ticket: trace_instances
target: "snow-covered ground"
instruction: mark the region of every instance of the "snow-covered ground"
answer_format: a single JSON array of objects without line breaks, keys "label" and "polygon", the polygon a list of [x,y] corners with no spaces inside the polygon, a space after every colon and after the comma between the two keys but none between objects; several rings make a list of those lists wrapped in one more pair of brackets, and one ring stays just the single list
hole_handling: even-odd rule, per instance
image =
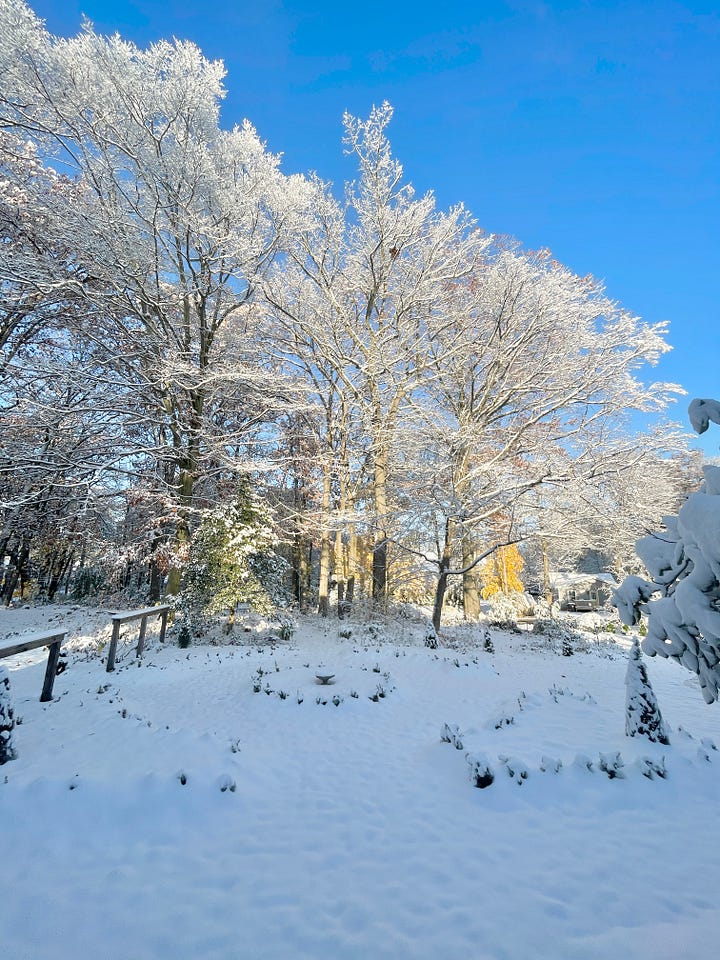
[{"label": "snow-covered ground", "polygon": [[[19,758],[0,768],[0,956],[5,960],[156,960],[321,960],[563,960],[628,957],[638,960],[667,960],[706,955],[720,935],[715,889],[720,868],[716,826],[720,786],[720,711],[703,703],[695,678],[670,661],[647,660],[648,670],[672,737],[668,748],[624,736],[624,682],[628,639],[605,635],[587,652],[564,658],[531,634],[493,633],[495,654],[483,651],[479,628],[449,628],[438,651],[423,647],[421,626],[398,621],[373,633],[363,624],[301,619],[291,640],[279,643],[239,632],[237,645],[179,647],[151,640],[139,667],[128,638],[114,674],[105,674],[99,643],[110,638],[107,611],[60,606],[1,611],[0,639],[65,623],[72,634],[67,669],[57,677],[53,702],[40,704],[45,654],[37,650],[6,660],[19,725],[14,731]],[[469,778],[466,754],[486,754],[497,777],[487,790],[474,787]],[[663,762],[668,776],[651,780],[642,774],[642,758]],[[615,779],[599,769],[601,753],[611,767],[618,750],[625,765]],[[440,739],[445,723],[458,725],[462,749]],[[334,684],[318,685],[316,673],[334,673]]]}]

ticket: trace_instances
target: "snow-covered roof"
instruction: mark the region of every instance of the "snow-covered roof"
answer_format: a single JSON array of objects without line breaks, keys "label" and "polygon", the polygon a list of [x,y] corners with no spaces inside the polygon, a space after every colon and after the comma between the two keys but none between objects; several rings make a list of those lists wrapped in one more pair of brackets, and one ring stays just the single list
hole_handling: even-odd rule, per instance
[{"label": "snow-covered roof", "polygon": [[550,578],[551,586],[557,589],[562,589],[581,584],[593,583],[599,581],[605,583],[611,587],[616,587],[619,585],[611,573],[589,573],[560,571],[550,574]]}]

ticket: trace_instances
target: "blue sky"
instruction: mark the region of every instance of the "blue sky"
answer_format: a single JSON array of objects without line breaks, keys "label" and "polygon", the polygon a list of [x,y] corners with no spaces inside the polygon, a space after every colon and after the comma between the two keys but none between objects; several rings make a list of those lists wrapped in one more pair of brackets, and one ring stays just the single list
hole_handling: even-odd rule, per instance
[{"label": "blue sky", "polygon": [[[133,0],[31,0],[31,5],[56,35],[76,33],[84,12],[101,32],[117,32],[141,45],[170,35],[195,41],[208,57],[224,59],[228,70],[224,125],[250,119],[273,151],[283,153],[285,172],[315,171],[338,186],[355,172],[341,145],[341,117],[345,110],[362,116],[386,98],[396,108],[390,134],[394,150],[419,193],[432,188],[442,208],[462,200],[487,231],[514,235],[528,248],[547,247],[574,271],[604,279],[609,295],[648,321],[669,320],[672,351],[651,376],[681,383],[691,396],[720,396],[720,1],[603,2],[514,0],[445,0],[439,3],[375,0],[354,3],[301,0]],[[709,430],[701,444],[713,456],[720,448],[720,430]],[[684,400],[673,415],[686,424]]]}]

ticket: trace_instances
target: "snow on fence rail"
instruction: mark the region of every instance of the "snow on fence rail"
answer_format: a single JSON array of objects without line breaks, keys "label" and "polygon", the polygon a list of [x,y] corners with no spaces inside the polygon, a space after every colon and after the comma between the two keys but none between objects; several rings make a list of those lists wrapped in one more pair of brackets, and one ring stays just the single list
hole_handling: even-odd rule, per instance
[{"label": "snow on fence rail", "polygon": [[67,631],[50,630],[27,637],[13,644],[0,646],[0,660],[22,652],[48,645],[48,657],[45,676],[40,701],[45,702],[52,700],[53,685],[57,670],[61,646],[66,637]]},{"label": "snow on fence rail", "polygon": [[113,672],[115,665],[116,649],[122,625],[139,619],[141,621],[139,636],[136,649],[136,656],[140,657],[142,655],[148,618],[154,615],[161,617],[160,641],[164,642],[168,616],[170,609],[170,605],[162,605],[130,611],[119,612],[110,616],[113,623],[113,630],[107,660],[106,672]]}]

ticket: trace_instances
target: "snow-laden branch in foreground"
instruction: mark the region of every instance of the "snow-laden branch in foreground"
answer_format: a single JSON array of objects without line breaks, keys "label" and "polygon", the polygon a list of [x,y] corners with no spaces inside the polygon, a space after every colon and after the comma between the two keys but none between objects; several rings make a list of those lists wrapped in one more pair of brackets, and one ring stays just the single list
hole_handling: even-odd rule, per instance
[{"label": "snow-laden branch in foreground", "polygon": [[[674,659],[698,676],[703,697],[709,704],[717,700],[720,683],[720,468],[707,465],[704,469],[704,484],[698,492],[691,494],[676,516],[665,518],[665,531],[638,540],[636,548],[651,578],[628,577],[614,594],[613,601],[623,621],[629,625],[637,624],[642,612],[648,617],[648,633],[642,644],[643,650],[651,656],[658,655]],[[695,400],[690,406],[690,419],[697,432],[703,432],[711,420],[720,424],[720,403],[712,400]]]}]

